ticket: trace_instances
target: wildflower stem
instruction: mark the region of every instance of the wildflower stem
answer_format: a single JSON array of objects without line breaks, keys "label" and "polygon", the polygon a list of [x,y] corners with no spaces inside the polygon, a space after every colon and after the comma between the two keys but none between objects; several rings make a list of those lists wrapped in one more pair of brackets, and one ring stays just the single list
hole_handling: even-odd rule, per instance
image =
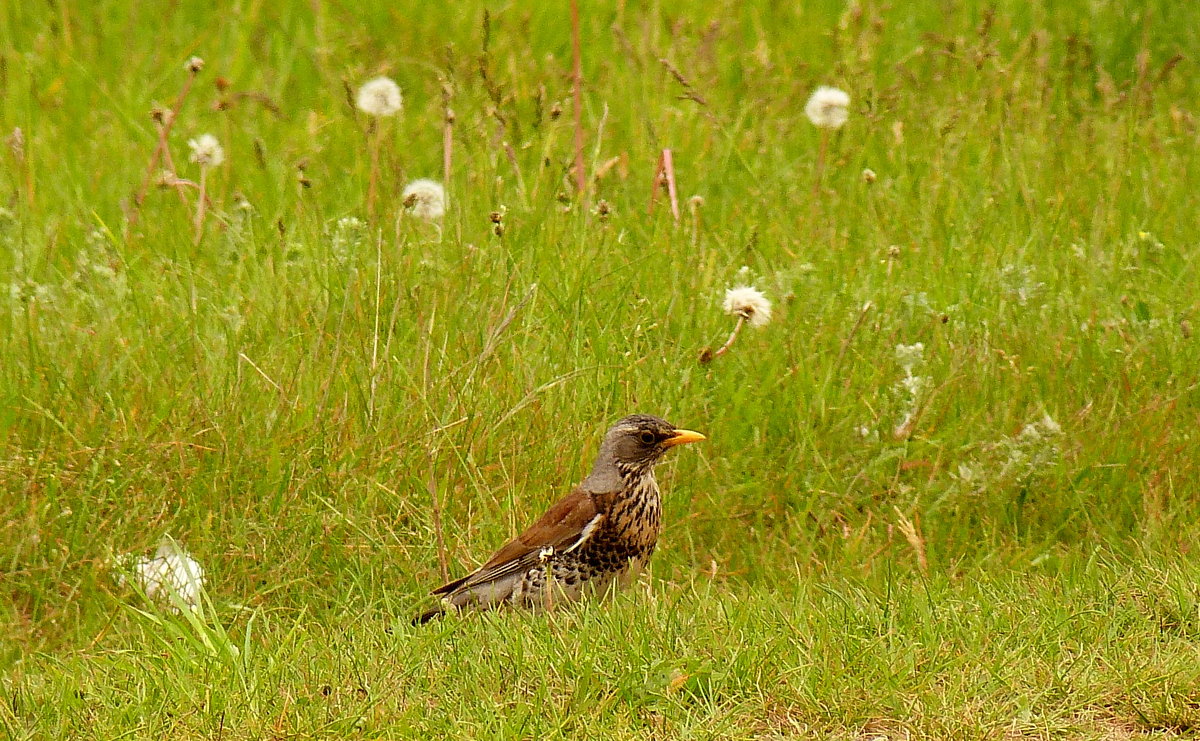
[{"label": "wildflower stem", "polygon": [[195,236],[194,237],[194,243],[199,244],[203,234],[203,226],[207,201],[206,194],[207,172],[209,168],[202,166],[200,170],[198,202],[194,225]]},{"label": "wildflower stem", "polygon": [[368,407],[368,418],[373,423],[375,419],[375,404],[378,379],[378,366],[379,332],[381,301],[382,241],[382,231],[377,234],[377,249],[375,293],[374,327],[372,337],[372,350],[370,391]]},{"label": "wildflower stem", "polygon": [[675,222],[678,223],[680,219],[677,191],[673,161],[673,152],[669,149],[664,149],[662,154],[663,168],[668,194],[672,214]]},{"label": "wildflower stem", "polygon": [[668,149],[663,149],[655,169],[652,191],[648,206],[647,213],[651,215],[659,193],[665,186],[667,192],[673,218],[677,224],[680,219],[677,190],[674,172],[672,151]]},{"label": "wildflower stem", "polygon": [[193,85],[199,69],[190,70],[182,89],[171,109],[169,115],[165,116],[159,130],[159,136],[142,182],[135,197],[133,207],[130,212],[128,218],[131,223],[136,221],[138,209],[143,202],[158,165],[160,158],[167,149],[167,140],[172,127]]},{"label": "wildflower stem", "polygon": [[735,326],[726,342],[717,350],[712,355],[713,358],[718,357],[724,354],[729,350],[736,340],[747,319],[746,315],[739,315]]},{"label": "wildflower stem", "polygon": [[377,193],[377,187],[380,153],[382,142],[382,127],[376,122],[372,122],[374,129],[370,145],[370,168],[367,209],[368,216],[373,222],[375,215],[375,204]]},{"label": "wildflower stem", "polygon": [[[164,148],[162,152],[163,161],[169,171],[174,174],[177,170],[174,164],[173,159],[168,148]],[[183,189],[177,187],[176,190],[180,198],[181,203],[186,207],[188,205],[188,201]],[[162,123],[157,126],[161,136]],[[176,178],[177,184],[179,184],[178,178]]]},{"label": "wildflower stem", "polygon": [[821,132],[813,186],[813,194],[818,193],[822,182],[829,136],[829,129],[823,128]]},{"label": "wildflower stem", "polygon": [[580,26],[578,0],[571,0],[572,43],[573,57],[573,88],[575,139],[574,146],[575,162],[574,167],[577,192],[582,193],[586,184],[583,148],[584,140],[582,121],[582,92]]}]

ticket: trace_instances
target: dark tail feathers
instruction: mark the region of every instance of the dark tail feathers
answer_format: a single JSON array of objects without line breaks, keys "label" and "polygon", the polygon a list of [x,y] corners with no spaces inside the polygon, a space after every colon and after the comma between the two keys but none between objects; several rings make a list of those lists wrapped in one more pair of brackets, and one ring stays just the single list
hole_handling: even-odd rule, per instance
[{"label": "dark tail feathers", "polygon": [[412,618],[411,623],[414,626],[419,626],[424,624],[435,618],[441,617],[446,613],[443,607],[437,607],[424,612]]}]

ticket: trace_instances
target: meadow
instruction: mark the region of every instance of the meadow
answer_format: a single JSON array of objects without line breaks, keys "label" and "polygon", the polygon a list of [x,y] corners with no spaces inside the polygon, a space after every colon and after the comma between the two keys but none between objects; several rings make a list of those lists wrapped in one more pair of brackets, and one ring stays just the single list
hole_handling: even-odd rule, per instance
[{"label": "meadow", "polygon": [[[639,738],[1180,738],[1200,735],[1200,352],[1198,344],[1200,5],[1182,2],[886,3],[703,2],[582,4],[580,21],[585,190],[576,189],[571,23],[566,3],[227,3],[0,3],[0,723],[10,739]],[[470,570],[585,475],[606,426],[631,411],[656,414],[709,436],[660,467],[666,526],[650,571],[618,598],[540,615],[498,611],[409,625],[441,579]],[[121,573],[169,536],[204,566],[205,592],[194,612],[148,597]],[[726,354],[700,361],[734,330],[722,298],[734,285],[756,286],[774,305],[768,325],[744,328]],[[850,94],[849,120],[834,132],[810,124],[804,102],[822,84]],[[400,84],[402,112],[372,119],[355,106],[359,85],[383,74]],[[449,207],[439,220],[416,219],[401,192],[416,177],[445,181]],[[206,211],[197,221],[199,168],[186,143],[207,133],[221,142],[223,161],[203,170]],[[665,191],[650,199],[662,150],[672,150],[679,216]],[[150,159],[166,120],[175,181]],[[452,170],[443,171],[449,108]]]}]

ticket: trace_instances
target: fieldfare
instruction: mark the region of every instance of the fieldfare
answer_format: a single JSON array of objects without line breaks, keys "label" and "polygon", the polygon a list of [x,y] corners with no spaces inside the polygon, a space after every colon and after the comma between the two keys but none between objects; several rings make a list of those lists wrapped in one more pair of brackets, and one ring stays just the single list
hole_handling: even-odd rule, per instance
[{"label": "fieldfare", "polygon": [[574,490],[551,507],[536,523],[499,550],[479,569],[432,591],[441,598],[441,605],[412,619],[419,625],[449,610],[487,609],[509,604],[533,608],[551,607],[558,601],[576,601],[588,594],[604,594],[615,584],[625,587],[651,556],[661,529],[661,500],[653,469],[672,446],[705,440],[704,434],[678,428],[655,416],[633,415],[621,419],[607,431],[591,474]]}]

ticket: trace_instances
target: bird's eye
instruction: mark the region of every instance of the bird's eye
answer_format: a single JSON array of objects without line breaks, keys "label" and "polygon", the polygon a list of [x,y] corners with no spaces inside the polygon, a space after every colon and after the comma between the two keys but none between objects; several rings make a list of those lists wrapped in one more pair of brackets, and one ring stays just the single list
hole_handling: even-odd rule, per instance
[{"label": "bird's eye", "polygon": [[646,445],[650,445],[654,444],[657,440],[656,436],[652,432],[648,431],[642,431],[639,435],[639,439],[642,443]]}]

